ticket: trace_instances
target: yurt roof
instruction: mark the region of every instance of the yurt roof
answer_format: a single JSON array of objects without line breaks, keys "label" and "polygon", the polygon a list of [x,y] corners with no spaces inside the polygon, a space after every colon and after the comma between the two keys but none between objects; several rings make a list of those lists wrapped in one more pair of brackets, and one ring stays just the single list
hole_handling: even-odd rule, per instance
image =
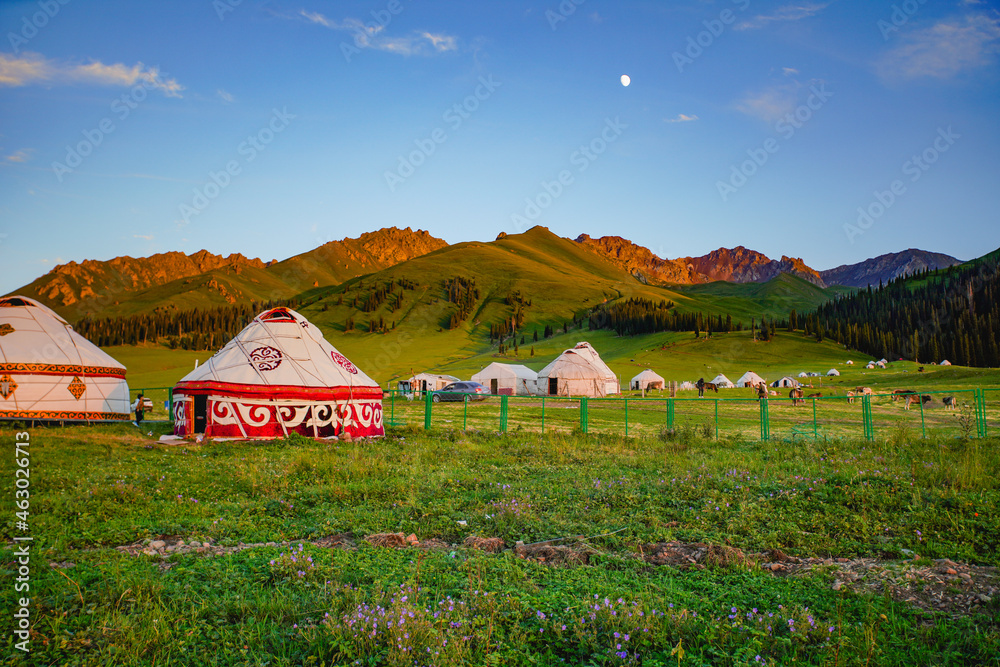
[{"label": "yurt roof", "polygon": [[538,373],[538,377],[549,377],[554,375],[558,377],[578,379],[597,378],[617,380],[617,377],[603,361],[591,345],[586,342],[580,342],[573,348],[566,350]]},{"label": "yurt roof", "polygon": [[718,385],[723,384],[733,384],[725,375],[721,373],[715,377],[710,383]]},{"label": "yurt roof", "polygon": [[804,371],[799,373],[798,377],[808,377],[808,373]]},{"label": "yurt roof", "polygon": [[840,372],[836,369],[831,368],[826,374],[829,376],[839,376]]},{"label": "yurt roof", "polygon": [[21,296],[11,296],[0,299],[0,363],[5,367],[11,364],[38,364],[50,366],[74,366],[115,369],[117,375],[124,376],[125,366],[79,334],[61,317],[48,307],[33,299]]},{"label": "yurt roof", "polygon": [[634,383],[637,381],[656,381],[665,382],[664,378],[650,369],[646,369],[636,375],[631,379],[630,383]]},{"label": "yurt roof", "polygon": [[211,358],[182,379],[175,389],[199,390],[274,397],[298,397],[319,400],[381,395],[379,386],[327,341],[319,330],[293,309],[279,307],[263,312]]},{"label": "yurt roof", "polygon": [[763,378],[754,372],[748,370],[744,375],[739,378],[736,383],[739,386],[743,386],[747,384],[753,384],[755,385],[764,382]]},{"label": "yurt roof", "polygon": [[504,378],[533,380],[537,379],[537,373],[524,365],[514,364],[505,364],[497,362],[493,362],[471,377],[475,382],[477,377],[486,378]]},{"label": "yurt roof", "polygon": [[460,378],[451,375],[443,374],[437,374],[426,372],[422,372],[414,375],[408,380],[412,381],[416,381],[422,378],[431,378],[443,380],[450,382],[460,381]]}]

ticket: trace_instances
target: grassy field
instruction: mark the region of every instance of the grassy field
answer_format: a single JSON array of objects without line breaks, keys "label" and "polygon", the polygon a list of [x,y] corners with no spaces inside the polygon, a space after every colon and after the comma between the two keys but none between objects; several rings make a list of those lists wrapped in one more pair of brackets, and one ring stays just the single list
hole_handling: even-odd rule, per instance
[{"label": "grassy field", "polygon": [[[740,438],[704,439],[691,429],[645,438],[599,435],[397,430],[378,442],[317,442],[297,437],[278,442],[162,445],[126,426],[30,430],[31,654],[26,663],[8,632],[5,652],[8,664],[69,665],[469,665],[585,664],[590,665],[1000,665],[996,566],[1000,564],[1000,451],[997,440],[912,439],[893,434],[870,442],[851,440],[764,443]],[[664,542],[714,556],[660,564]],[[15,578],[13,518],[5,524],[4,580]],[[199,545],[167,553],[142,554],[156,538]],[[462,543],[471,536],[502,539],[505,549],[493,554]],[[380,547],[396,531],[420,539],[420,546]],[[0,467],[13,489],[13,454]],[[5,610],[16,607],[10,584],[1,595]],[[4,427],[0,437],[12,452],[15,431]]]}]

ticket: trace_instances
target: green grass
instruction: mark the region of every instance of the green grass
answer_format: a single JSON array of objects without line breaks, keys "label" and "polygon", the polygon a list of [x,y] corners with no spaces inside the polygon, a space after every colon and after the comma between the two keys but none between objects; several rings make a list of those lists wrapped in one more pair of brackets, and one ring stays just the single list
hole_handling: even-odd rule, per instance
[{"label": "green grass", "polygon": [[[691,569],[647,565],[637,558],[640,545],[671,540],[730,545],[749,552],[780,549],[791,555],[896,558],[907,554],[1000,566],[999,441],[915,440],[888,433],[873,442],[852,440],[762,443],[741,438],[706,440],[689,431],[662,438],[628,438],[612,435],[400,431],[374,442],[315,442],[298,437],[266,444],[158,445],[120,426],[31,430],[31,489],[33,664],[118,665],[413,664],[408,647],[421,652],[420,664],[639,664],[678,664],[678,645],[685,651],[681,665],[754,665],[758,655],[770,665],[996,665],[1000,649],[996,606],[966,617],[922,612],[886,597],[831,589],[832,574],[821,570],[785,579],[743,564]],[[400,531],[457,544],[470,534],[528,542],[584,535],[593,554],[589,565],[556,566],[456,547],[434,550],[372,548],[328,549],[306,544],[293,565],[287,546],[257,547],[226,556],[172,555],[165,571],[154,558],[128,556],[113,547],[167,534],[224,544],[307,540],[349,531],[356,535]],[[409,627],[368,634],[377,608],[407,613]],[[6,581],[13,581],[14,558],[8,553],[3,566]],[[12,455],[2,462],[3,478],[13,480]],[[14,608],[12,586],[0,595],[6,609]],[[12,443],[14,431],[5,427],[0,438]],[[47,564],[68,562],[75,567],[57,570]]]}]

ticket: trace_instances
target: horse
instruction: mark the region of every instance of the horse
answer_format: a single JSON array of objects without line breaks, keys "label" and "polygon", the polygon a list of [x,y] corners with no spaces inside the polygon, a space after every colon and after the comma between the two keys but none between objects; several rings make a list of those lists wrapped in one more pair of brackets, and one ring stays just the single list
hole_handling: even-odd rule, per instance
[{"label": "horse", "polygon": [[798,388],[792,388],[789,393],[789,398],[792,399],[792,405],[794,406],[800,403],[804,403],[804,398],[803,400],[804,393],[802,389]]},{"label": "horse", "polygon": [[855,399],[856,393],[855,391],[849,391],[851,390],[847,391],[847,403],[849,404],[853,404]]},{"label": "horse", "polygon": [[704,385],[704,389],[707,390],[715,391],[717,394],[719,390],[718,387],[715,383],[705,383]]},{"label": "horse", "polygon": [[867,395],[869,396],[873,394],[872,388],[868,387],[859,387],[861,386],[855,388],[855,395],[860,395],[862,396]]},{"label": "horse", "polygon": [[933,398],[929,395],[906,394],[905,399],[904,410],[909,410],[911,404],[919,402],[922,404],[930,402]]},{"label": "horse", "polygon": [[913,390],[894,390],[891,397],[893,402],[897,401],[899,399],[905,398],[910,395],[914,395],[918,393]]},{"label": "horse", "polygon": [[822,393],[814,393],[809,395],[808,394],[807,398],[822,398]]},{"label": "horse", "polygon": [[946,410],[954,410],[956,407],[956,400],[954,396],[949,396],[941,398]]}]

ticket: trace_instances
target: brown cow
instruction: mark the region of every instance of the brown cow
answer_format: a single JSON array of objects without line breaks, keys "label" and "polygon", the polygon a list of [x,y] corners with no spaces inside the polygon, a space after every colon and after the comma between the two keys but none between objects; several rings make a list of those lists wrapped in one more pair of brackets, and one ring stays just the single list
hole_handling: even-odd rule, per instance
[{"label": "brown cow", "polygon": [[846,392],[847,396],[847,400],[848,404],[853,404],[855,399],[856,393],[855,391],[850,391],[850,390]]},{"label": "brown cow", "polygon": [[915,395],[918,393],[913,390],[894,390],[891,397],[893,402],[906,397],[910,395]]},{"label": "brown cow", "polygon": [[789,398],[792,399],[792,405],[794,406],[804,402],[803,398],[804,394],[803,390],[799,388],[792,388],[789,394]]},{"label": "brown cow", "polygon": [[856,395],[867,395],[869,396],[873,394],[872,388],[868,387],[856,387],[855,392]]}]

